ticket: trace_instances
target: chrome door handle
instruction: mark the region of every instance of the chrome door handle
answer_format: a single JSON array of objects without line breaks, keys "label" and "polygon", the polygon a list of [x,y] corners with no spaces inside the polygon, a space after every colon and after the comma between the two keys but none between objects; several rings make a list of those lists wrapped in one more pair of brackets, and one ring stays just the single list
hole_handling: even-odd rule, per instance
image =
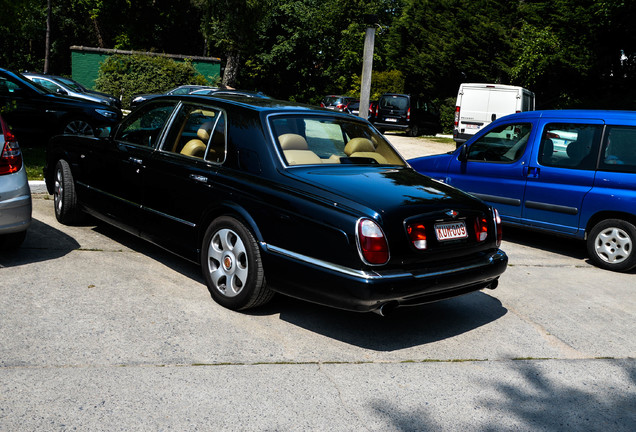
[{"label": "chrome door handle", "polygon": [[207,177],[202,175],[190,174],[189,177],[190,178],[193,180],[198,181],[196,182],[206,183],[208,182],[208,178]]},{"label": "chrome door handle", "polygon": [[139,165],[143,165],[143,161],[144,160],[132,157],[131,158],[130,156],[128,160],[133,163]]}]

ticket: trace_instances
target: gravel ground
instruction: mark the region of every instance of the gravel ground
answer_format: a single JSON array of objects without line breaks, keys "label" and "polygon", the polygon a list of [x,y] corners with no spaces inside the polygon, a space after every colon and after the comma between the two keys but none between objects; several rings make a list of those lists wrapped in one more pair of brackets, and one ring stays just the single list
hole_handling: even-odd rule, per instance
[{"label": "gravel ground", "polygon": [[396,134],[388,133],[384,136],[392,143],[405,159],[409,159],[422,156],[432,155],[446,153],[455,149],[455,145],[454,141],[446,142],[440,142],[429,136],[415,137],[408,137],[403,134]]}]

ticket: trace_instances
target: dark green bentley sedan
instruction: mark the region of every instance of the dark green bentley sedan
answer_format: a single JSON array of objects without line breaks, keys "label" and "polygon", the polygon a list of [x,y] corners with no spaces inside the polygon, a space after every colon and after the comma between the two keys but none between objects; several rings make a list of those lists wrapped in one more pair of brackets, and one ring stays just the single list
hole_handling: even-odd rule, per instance
[{"label": "dark green bentley sedan", "polygon": [[415,305],[439,300],[486,288],[495,288],[507,264],[507,255],[500,250],[501,226],[497,211],[478,199],[414,171],[376,129],[365,120],[332,111],[268,99],[184,95],[159,97],[139,106],[116,127],[98,137],[60,136],[53,138],[48,149],[45,176],[49,192],[54,195],[55,213],[59,222],[71,224],[87,213],[200,264],[212,298],[225,307],[236,310],[259,306],[271,299],[275,292],[342,309],[383,313],[398,306]]}]

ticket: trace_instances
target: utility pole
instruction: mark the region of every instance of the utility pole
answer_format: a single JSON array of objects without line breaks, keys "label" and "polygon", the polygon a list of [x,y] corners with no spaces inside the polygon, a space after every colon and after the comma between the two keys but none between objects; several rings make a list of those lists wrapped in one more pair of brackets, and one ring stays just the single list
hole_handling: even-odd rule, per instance
[{"label": "utility pole", "polygon": [[48,74],[49,72],[50,45],[51,20],[51,0],[47,0],[47,17],[46,24],[45,47],[45,57],[44,68],[43,73]]},{"label": "utility pole", "polygon": [[363,56],[363,63],[361,83],[360,103],[359,112],[359,117],[366,119],[368,118],[371,83],[373,61],[374,43],[377,19],[377,15],[364,15],[365,24],[367,25],[365,37]]}]

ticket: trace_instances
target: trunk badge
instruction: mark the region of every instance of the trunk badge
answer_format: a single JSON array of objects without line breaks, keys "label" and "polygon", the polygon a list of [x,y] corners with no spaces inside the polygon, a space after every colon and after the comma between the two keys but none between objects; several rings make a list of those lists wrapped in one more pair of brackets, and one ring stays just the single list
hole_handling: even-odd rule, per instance
[{"label": "trunk badge", "polygon": [[457,211],[453,210],[450,210],[446,212],[447,215],[454,218],[458,216],[459,213]]}]

